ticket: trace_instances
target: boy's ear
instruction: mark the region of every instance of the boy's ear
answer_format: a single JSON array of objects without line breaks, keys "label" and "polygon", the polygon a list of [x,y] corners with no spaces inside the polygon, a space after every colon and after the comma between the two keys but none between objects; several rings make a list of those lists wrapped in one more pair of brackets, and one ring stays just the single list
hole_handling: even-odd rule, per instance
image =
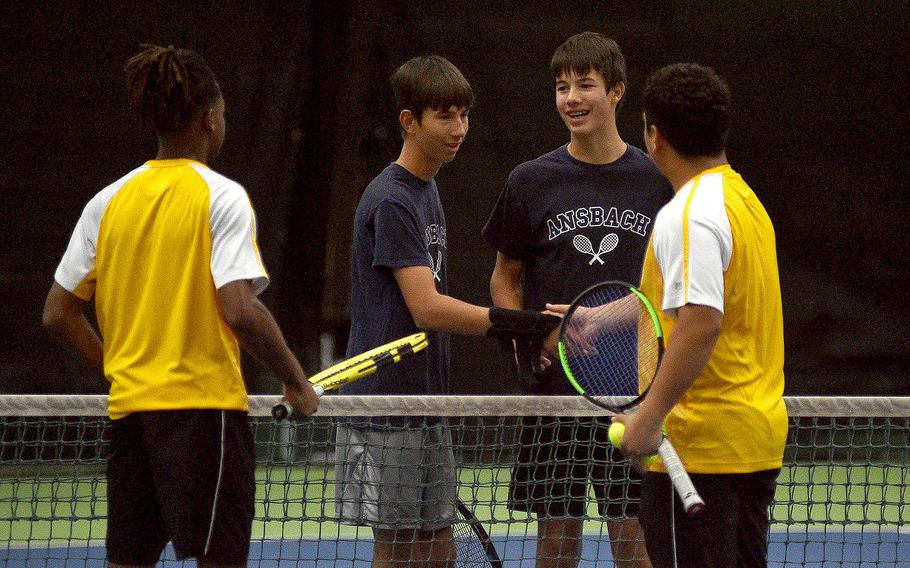
[{"label": "boy's ear", "polygon": [[[648,125],[647,117],[646,113],[642,112],[642,120],[644,125],[643,136],[648,153],[652,155],[659,150],[663,143],[662,136],[659,136],[659,131],[655,123]],[[660,145],[657,138],[661,138]]]},{"label": "boy's ear", "polygon": [[399,122],[402,128],[405,133],[411,133],[413,130],[417,121],[416,122],[416,117],[412,111],[408,109],[403,109],[399,115]]},{"label": "boy's ear", "polygon": [[612,100],[614,104],[618,104],[624,95],[625,91],[625,84],[622,82],[618,82],[613,85],[609,93],[608,93]]},{"label": "boy's ear", "polygon": [[216,128],[215,109],[213,108],[207,108],[202,115],[201,120],[202,126],[205,132],[214,132]]},{"label": "boy's ear", "polygon": [[655,123],[648,127],[648,132],[650,136],[655,152],[660,151],[664,149],[667,143],[665,138]]}]

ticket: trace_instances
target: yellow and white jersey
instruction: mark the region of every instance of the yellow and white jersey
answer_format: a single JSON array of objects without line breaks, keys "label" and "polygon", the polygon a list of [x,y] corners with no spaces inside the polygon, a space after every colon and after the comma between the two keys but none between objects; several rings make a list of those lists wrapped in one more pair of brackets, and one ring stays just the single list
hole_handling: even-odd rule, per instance
[{"label": "yellow and white jersey", "polygon": [[187,159],[148,161],[94,196],[82,213],[55,276],[56,283],[87,301],[94,293],[97,318],[104,345],[104,372],[111,384],[109,411],[111,418],[120,418],[132,412],[197,408],[248,410],[247,394],[241,374],[239,342],[221,317],[217,289],[235,280],[251,280],[257,295],[268,285],[268,276],[258,252],[254,211],[243,187],[197,162]]},{"label": "yellow and white jersey", "polygon": [[784,353],[782,312],[774,229],[766,211],[752,190],[728,164],[704,171],[682,187],[657,216],[643,269],[641,290],[656,304],[661,306],[660,317],[668,345],[672,342],[676,310],[687,304],[706,305],[723,312],[722,328],[707,365],[666,419],[667,432],[688,470],[695,473],[743,473],[780,468],[788,429],[787,412],[783,401],[784,377],[783,373]]}]

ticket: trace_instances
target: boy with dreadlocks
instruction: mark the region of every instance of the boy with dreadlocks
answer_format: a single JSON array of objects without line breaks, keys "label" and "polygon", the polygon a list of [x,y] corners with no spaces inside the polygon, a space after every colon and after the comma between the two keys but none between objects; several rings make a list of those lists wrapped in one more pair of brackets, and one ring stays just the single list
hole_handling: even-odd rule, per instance
[{"label": "boy with dreadlocks", "polygon": [[[239,342],[284,381],[286,399],[301,416],[314,413],[319,401],[268,309],[256,298],[269,282],[257,248],[255,217],[245,189],[205,165],[218,155],[225,135],[224,102],[216,77],[202,57],[190,50],[148,46],[125,65],[126,84],[131,105],[158,137],[158,155],[91,198],[80,217],[47,298],[43,317],[45,326],[91,365],[103,371],[111,386],[109,402],[112,436],[108,467],[108,515],[107,552],[110,566],[154,566],[167,542],[172,540],[178,558],[197,557],[200,567],[246,566],[254,505],[254,448],[247,415],[247,395],[241,374]],[[83,312],[94,294],[100,337],[88,323]]]}]

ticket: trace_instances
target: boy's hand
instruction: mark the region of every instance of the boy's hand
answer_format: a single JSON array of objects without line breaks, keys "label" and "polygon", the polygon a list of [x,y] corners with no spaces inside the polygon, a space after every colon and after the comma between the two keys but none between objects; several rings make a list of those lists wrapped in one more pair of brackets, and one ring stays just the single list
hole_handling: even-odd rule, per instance
[{"label": "boy's hand", "polygon": [[292,406],[293,410],[292,416],[298,418],[314,414],[318,408],[319,402],[319,397],[314,390],[312,385],[305,378],[299,381],[297,385],[285,384],[283,389],[284,399]]}]

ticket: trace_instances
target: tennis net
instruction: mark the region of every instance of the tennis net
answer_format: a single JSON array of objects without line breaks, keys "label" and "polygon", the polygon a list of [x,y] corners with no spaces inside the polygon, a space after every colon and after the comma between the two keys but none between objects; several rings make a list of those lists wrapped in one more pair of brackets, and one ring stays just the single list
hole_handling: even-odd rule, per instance
[{"label": "tennis net", "polygon": [[[276,424],[268,415],[278,396],[250,397],[257,452],[257,502],[249,566],[276,568],[319,566],[361,566],[369,563],[374,549],[372,530],[343,522],[336,509],[336,430],[350,430],[352,420],[415,424],[416,429],[426,431],[448,423],[457,469],[457,497],[455,537],[459,566],[533,566],[538,553],[536,516],[510,507],[510,484],[522,485],[514,465],[527,459],[521,447],[532,446],[555,467],[553,477],[628,475],[628,464],[609,465],[598,452],[609,444],[592,422],[608,415],[579,397],[456,396],[436,397],[323,397],[318,415],[299,422]],[[824,397],[789,397],[790,431],[772,514],[768,564],[773,567],[910,567],[910,398]],[[12,568],[104,567],[106,519],[105,459],[111,426],[106,418],[106,396],[0,395],[0,565]],[[596,495],[590,489],[580,498],[584,523],[581,538],[581,566],[614,566],[607,526],[624,519],[625,509],[600,512]],[[571,468],[577,446],[594,453],[581,470]],[[572,443],[550,436],[558,423],[571,435]],[[161,565],[180,566],[169,547]],[[419,470],[439,470],[432,463],[421,463]],[[537,494],[528,500],[540,505]]]}]

